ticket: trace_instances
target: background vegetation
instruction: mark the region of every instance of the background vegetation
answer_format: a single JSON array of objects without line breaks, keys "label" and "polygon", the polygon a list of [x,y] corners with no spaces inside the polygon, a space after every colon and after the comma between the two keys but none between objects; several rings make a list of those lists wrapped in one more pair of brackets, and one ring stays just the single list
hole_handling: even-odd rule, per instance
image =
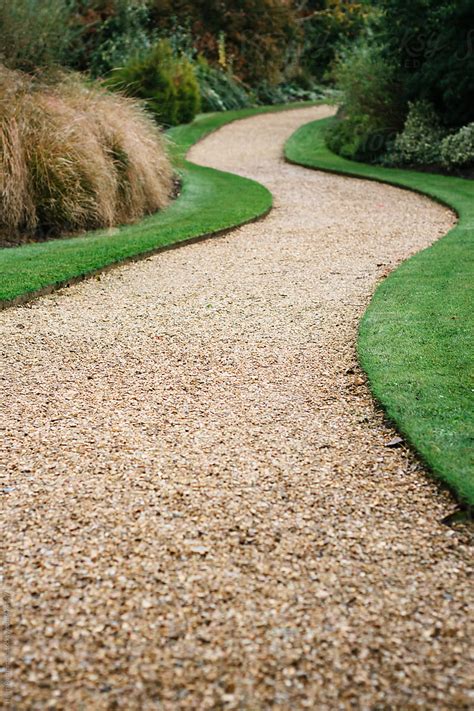
[{"label": "background vegetation", "polygon": [[356,41],[340,50],[334,69],[334,78],[345,96],[339,123],[331,127],[327,138],[330,148],[345,157],[376,162],[385,165],[415,167],[433,171],[448,171],[470,176],[474,168],[473,136],[474,132],[474,5],[471,0],[381,0],[373,3],[365,26]]},{"label": "background vegetation", "polygon": [[173,189],[171,171],[159,129],[191,122],[200,111],[224,111],[321,97],[320,85],[328,81],[337,43],[360,34],[366,20],[362,3],[328,0],[291,2],[287,0],[175,0],[0,0],[0,130],[1,156],[0,241],[2,245],[130,222],[167,205]]},{"label": "background vegetation", "polygon": [[321,95],[321,85],[331,83],[331,73],[338,47],[362,34],[370,13],[368,0],[225,0],[175,0],[0,0],[0,52],[3,63],[10,68],[38,72],[58,65],[96,78],[107,79],[109,86],[145,99],[150,103],[157,117],[166,125],[182,121],[181,112],[165,104],[177,102],[168,84],[175,84],[181,92],[181,103],[188,103],[187,115],[209,107],[225,109],[292,100],[314,99]]},{"label": "background vegetation", "polygon": [[[338,121],[327,132],[328,147],[342,156],[389,166],[417,167],[427,171],[451,172],[470,177],[474,172],[474,5],[470,0],[253,0],[0,0],[0,59],[8,70],[22,71],[35,78],[31,86],[64,84],[64,71],[75,75],[74,84],[84,83],[90,92],[108,91],[140,101],[159,126],[168,127],[189,122],[201,111],[234,110],[253,106],[317,99],[334,90],[342,103]],[[57,226],[95,225],[93,218],[82,221],[68,218],[54,220]],[[50,218],[38,221],[40,231],[50,232]],[[64,182],[64,196],[74,181]],[[9,216],[4,214],[0,221],[10,226]]]}]

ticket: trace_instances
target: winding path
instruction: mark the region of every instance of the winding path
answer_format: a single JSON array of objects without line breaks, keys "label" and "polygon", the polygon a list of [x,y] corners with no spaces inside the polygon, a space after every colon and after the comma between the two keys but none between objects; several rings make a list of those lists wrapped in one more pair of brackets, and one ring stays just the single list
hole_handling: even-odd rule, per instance
[{"label": "winding path", "polygon": [[1,314],[2,448],[10,478],[2,492],[7,608],[11,621],[10,703],[13,709],[231,710],[472,709],[472,554],[465,536],[438,523],[454,507],[448,495],[437,490],[408,451],[383,446],[393,435],[375,408],[355,360],[357,324],[379,279],[401,260],[450,229],[452,214],[424,198],[386,186],[308,171],[281,161],[283,142],[301,124],[330,112],[322,107],[251,118],[225,127],[192,149],[191,159],[253,177],[273,190],[276,207],[266,219],[221,237],[165,253]]}]

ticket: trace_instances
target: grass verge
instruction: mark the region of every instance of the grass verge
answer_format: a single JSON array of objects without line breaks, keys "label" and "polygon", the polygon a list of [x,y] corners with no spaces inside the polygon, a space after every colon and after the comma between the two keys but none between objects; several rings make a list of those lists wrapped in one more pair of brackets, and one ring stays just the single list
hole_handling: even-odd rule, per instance
[{"label": "grass verge", "polygon": [[195,165],[185,160],[186,151],[200,139],[227,123],[261,113],[312,105],[305,103],[247,109],[201,115],[193,123],[173,128],[168,132],[175,164],[181,173],[183,182],[181,195],[170,207],[135,224],[109,230],[94,231],[81,236],[19,246],[0,250],[0,307],[19,302],[95,273],[117,263],[141,257],[178,243],[217,233],[255,219],[264,214],[271,208],[272,197],[269,191],[257,182],[234,175]]},{"label": "grass verge", "polygon": [[358,349],[361,364],[368,376],[373,393],[383,406],[388,416],[422,457],[432,472],[455,492],[461,502],[470,506],[474,505],[474,391],[473,325],[474,182],[459,178],[398,169],[384,168],[346,160],[332,153],[325,145],[324,133],[331,118],[305,125],[292,135],[284,148],[288,161],[311,168],[389,183],[425,194],[455,210],[459,218],[458,224],[447,235],[405,262],[380,284],[360,325]]}]

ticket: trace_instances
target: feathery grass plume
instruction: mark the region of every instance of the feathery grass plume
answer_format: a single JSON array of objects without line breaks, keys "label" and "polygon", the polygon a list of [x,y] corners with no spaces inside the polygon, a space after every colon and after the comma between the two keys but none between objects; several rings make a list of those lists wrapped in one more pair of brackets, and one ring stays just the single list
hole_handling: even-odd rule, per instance
[{"label": "feathery grass plume", "polygon": [[59,81],[49,83],[0,67],[0,230],[4,242],[16,243],[35,236],[40,237],[57,235],[61,232],[107,227],[133,221],[168,205],[172,188],[172,170],[160,131],[138,103],[117,94],[112,95],[100,86],[93,84],[86,85],[76,76],[62,76]]},{"label": "feathery grass plume", "polygon": [[61,84],[61,89],[64,101],[76,111],[87,116],[91,130],[108,158],[113,164],[116,182],[115,193],[115,223],[125,223],[139,219],[142,215],[152,213],[168,204],[172,186],[172,171],[165,144],[165,139],[160,129],[147,113],[139,102],[125,96],[82,84],[73,77]]}]

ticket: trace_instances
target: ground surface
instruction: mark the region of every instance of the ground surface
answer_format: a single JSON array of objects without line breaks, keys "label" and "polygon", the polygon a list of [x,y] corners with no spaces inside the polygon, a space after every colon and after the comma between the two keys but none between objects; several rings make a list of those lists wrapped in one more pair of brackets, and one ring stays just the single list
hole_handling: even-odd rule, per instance
[{"label": "ground surface", "polygon": [[11,623],[10,706],[16,709],[292,710],[307,709],[472,709],[472,552],[467,533],[441,526],[440,519],[455,508],[448,494],[440,493],[407,451],[383,446],[394,436],[377,413],[355,362],[356,326],[378,281],[388,269],[450,228],[453,218],[447,210],[419,196],[377,184],[326,175],[282,163],[282,143],[298,125],[328,112],[323,107],[251,119],[226,127],[194,148],[190,158],[257,178],[274,191],[276,207],[267,219],[220,238],[168,252],[1,315],[2,450],[9,467],[2,494],[7,610]]},{"label": "ground surface", "polygon": [[404,433],[439,479],[448,483],[459,499],[474,509],[474,346],[474,181],[452,176],[390,168],[348,160],[331,152],[325,144],[325,134],[333,117],[303,124],[285,144],[285,154],[291,161],[308,167],[375,179],[419,191],[450,207],[460,216],[455,226],[448,234],[408,260],[380,284],[360,324],[358,347],[360,361],[370,380],[371,390],[400,431]]}]

